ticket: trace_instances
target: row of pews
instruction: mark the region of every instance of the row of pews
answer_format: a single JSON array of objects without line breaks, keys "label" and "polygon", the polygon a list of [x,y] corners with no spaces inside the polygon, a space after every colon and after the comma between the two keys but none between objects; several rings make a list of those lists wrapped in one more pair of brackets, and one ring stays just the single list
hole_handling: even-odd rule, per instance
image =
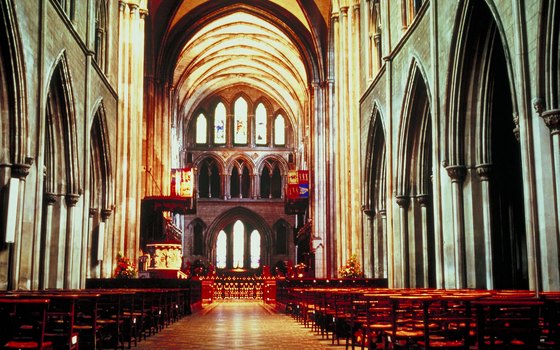
[{"label": "row of pews", "polygon": [[538,295],[531,291],[446,290],[428,289],[401,289],[348,287],[342,288],[324,287],[318,288],[306,287],[302,288],[292,287],[288,291],[284,306],[287,312],[306,327],[310,328],[324,339],[331,339],[332,344],[345,342],[346,348],[391,349],[560,349],[560,292],[543,292]]},{"label": "row of pews", "polygon": [[8,349],[120,349],[129,348],[166,327],[190,312],[189,288],[147,288],[137,289],[118,289],[55,290],[37,291],[17,291],[0,293],[0,345]]}]

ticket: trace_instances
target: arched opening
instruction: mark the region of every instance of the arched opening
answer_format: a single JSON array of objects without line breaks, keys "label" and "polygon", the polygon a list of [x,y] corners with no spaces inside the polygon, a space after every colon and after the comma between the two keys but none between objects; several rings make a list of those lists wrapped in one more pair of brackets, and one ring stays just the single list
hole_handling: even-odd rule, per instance
[{"label": "arched opening", "polygon": [[506,288],[521,289],[528,288],[528,268],[523,191],[521,149],[517,139],[519,131],[513,86],[511,82],[511,64],[502,40],[499,27],[489,7],[483,1],[470,1],[462,7],[462,16],[468,20],[460,22],[457,53],[451,71],[450,109],[448,155],[449,165],[475,168],[466,172],[467,180],[459,179],[462,187],[460,194],[475,200],[469,201],[463,200],[465,208],[463,214],[467,235],[464,239],[465,251],[459,251],[459,256],[465,255],[465,273],[469,286],[483,286],[487,288]]},{"label": "arched opening", "polygon": [[87,253],[87,259],[83,265],[89,270],[83,272],[89,276],[101,277],[101,275],[104,271],[96,269],[99,265],[99,261],[104,260],[105,252],[106,238],[105,234],[106,216],[112,209],[112,197],[111,195],[113,186],[110,149],[106,120],[105,109],[101,102],[94,116],[92,126],[90,131],[91,143],[90,149],[91,157],[90,202],[90,214],[92,226],[90,228],[88,240],[84,242],[83,249],[84,253]]},{"label": "arched opening", "polygon": [[371,247],[370,262],[373,277],[378,278],[387,278],[387,240],[386,217],[386,163],[385,136],[380,113],[378,109],[375,109],[372,116],[372,121],[368,138],[368,144],[365,169],[366,169],[365,188],[367,193],[365,203],[365,213],[371,219],[369,220],[371,235],[371,243],[368,245]]},{"label": "arched opening", "polygon": [[399,188],[396,201],[405,200],[399,204],[401,212],[406,210],[406,217],[401,216],[400,233],[397,237],[402,253],[406,255],[401,260],[401,272],[410,287],[435,287],[435,264],[434,229],[432,202],[432,142],[430,102],[427,87],[424,79],[416,62],[413,62],[406,95],[403,113],[403,123],[401,124],[399,154]]},{"label": "arched opening", "polygon": [[[72,270],[74,242],[73,232],[68,229],[66,225],[55,218],[64,215],[69,215],[79,196],[79,172],[77,149],[77,136],[74,109],[73,95],[65,56],[62,56],[52,75],[47,96],[46,108],[45,167],[44,192],[45,203],[43,211],[42,240],[44,249],[40,274],[41,287],[48,288],[69,288],[72,284],[73,276],[79,269]],[[62,205],[62,201],[66,201],[66,205]]]}]

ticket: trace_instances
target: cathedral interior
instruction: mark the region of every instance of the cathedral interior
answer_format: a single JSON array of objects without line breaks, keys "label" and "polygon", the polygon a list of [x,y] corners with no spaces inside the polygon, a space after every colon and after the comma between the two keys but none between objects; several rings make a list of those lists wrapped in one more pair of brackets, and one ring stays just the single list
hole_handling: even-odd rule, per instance
[{"label": "cathedral interior", "polygon": [[[30,1],[0,0],[0,228],[0,290],[81,289],[88,279],[112,278],[120,255],[140,264],[156,234],[146,233],[149,228],[175,234],[180,265],[200,263],[220,273],[240,270],[247,274],[281,273],[298,264],[307,277],[336,278],[349,259],[355,256],[366,279],[385,279],[392,288],[560,290],[560,4],[555,0],[389,0],[46,0]],[[186,193],[186,198],[179,205],[171,200]]]}]

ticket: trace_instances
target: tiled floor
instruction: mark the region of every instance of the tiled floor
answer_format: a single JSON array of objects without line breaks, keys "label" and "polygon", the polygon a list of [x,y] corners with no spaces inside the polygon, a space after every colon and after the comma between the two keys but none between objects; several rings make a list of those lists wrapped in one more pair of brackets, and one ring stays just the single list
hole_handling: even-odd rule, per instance
[{"label": "tiled floor", "polygon": [[185,317],[144,341],[138,343],[138,349],[154,349],[158,350],[177,349],[293,349],[301,350],[338,349],[344,348],[343,340],[339,346],[331,345],[331,340],[322,340],[320,336],[303,326],[287,315],[275,313],[269,308],[265,308],[261,302],[223,302],[215,304],[192,315]]}]

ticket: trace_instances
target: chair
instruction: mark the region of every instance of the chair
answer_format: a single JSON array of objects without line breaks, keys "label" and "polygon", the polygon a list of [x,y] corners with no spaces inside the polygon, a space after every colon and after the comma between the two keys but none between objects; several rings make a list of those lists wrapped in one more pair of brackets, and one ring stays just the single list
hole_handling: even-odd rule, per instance
[{"label": "chair", "polygon": [[0,301],[0,338],[5,349],[35,349],[40,350],[53,349],[52,341],[46,341],[45,336],[47,309],[50,301],[47,299],[31,298],[33,299],[3,298]]},{"label": "chair", "polygon": [[74,328],[78,333],[79,346],[84,349],[97,349],[101,347],[101,333],[100,335],[101,326],[97,322],[98,318],[97,311],[97,307],[98,301],[102,294],[91,292],[82,292],[78,294],[78,298],[76,302],[75,313]]},{"label": "chair", "polygon": [[470,327],[472,319],[470,308],[470,300],[458,298],[448,299],[444,296],[430,300],[423,301],[423,338],[417,341],[417,349],[469,349],[470,343]]},{"label": "chair", "polygon": [[424,338],[425,327],[424,326],[424,302],[432,299],[432,297],[427,295],[400,295],[390,297],[392,304],[391,316],[392,316],[391,328],[383,331],[384,345],[384,349],[409,349],[416,345],[418,341]]},{"label": "chair", "polygon": [[536,349],[539,342],[540,335],[539,324],[539,315],[540,309],[543,304],[543,301],[525,299],[519,300],[512,300],[500,298],[474,301],[473,304],[476,308],[477,318],[477,339],[478,349],[509,349],[513,348],[520,349]]}]

